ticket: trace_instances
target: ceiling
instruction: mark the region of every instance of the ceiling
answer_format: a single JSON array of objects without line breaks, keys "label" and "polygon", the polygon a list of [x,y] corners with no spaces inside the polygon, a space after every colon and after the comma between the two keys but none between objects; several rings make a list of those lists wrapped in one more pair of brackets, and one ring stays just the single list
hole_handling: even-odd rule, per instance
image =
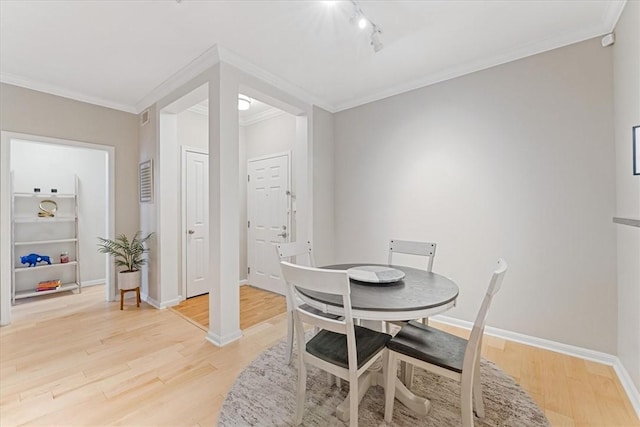
[{"label": "ceiling", "polygon": [[370,29],[360,30],[350,20],[354,8],[349,1],[143,1],[94,0],[90,1],[62,1],[0,0],[0,81],[132,112],[140,112],[154,92],[166,81],[214,46],[224,49],[250,68],[306,101],[334,112],[520,58],[611,32],[625,4],[624,0],[428,1],[360,1],[361,8],[383,31],[380,38],[385,48],[375,54],[369,43]]}]

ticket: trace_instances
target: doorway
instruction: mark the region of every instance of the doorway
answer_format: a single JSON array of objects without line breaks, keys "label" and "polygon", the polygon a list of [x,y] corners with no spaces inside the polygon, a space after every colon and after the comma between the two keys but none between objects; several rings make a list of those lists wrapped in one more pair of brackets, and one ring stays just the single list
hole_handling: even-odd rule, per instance
[{"label": "doorway", "polygon": [[[105,284],[105,299],[112,302],[115,298],[114,269],[106,255],[100,254],[95,249],[96,237],[114,238],[114,157],[115,151],[113,147],[67,140],[6,132],[2,132],[2,203],[11,206],[11,172],[47,183],[52,183],[63,175],[76,176],[78,180],[77,201],[77,236],[78,252],[71,254],[76,260],[82,257],[82,263],[78,263],[81,281],[78,286],[88,286]],[[55,263],[66,249],[61,241],[42,238],[35,242],[25,243],[13,248],[13,239],[2,239],[2,252],[2,324],[8,324],[10,320],[10,305],[4,302],[11,301],[12,267],[16,265],[16,257],[22,253],[16,250],[36,250],[47,254]],[[2,217],[2,225],[3,235],[12,236],[12,212],[3,208]],[[37,297],[28,297],[26,301]]]}]

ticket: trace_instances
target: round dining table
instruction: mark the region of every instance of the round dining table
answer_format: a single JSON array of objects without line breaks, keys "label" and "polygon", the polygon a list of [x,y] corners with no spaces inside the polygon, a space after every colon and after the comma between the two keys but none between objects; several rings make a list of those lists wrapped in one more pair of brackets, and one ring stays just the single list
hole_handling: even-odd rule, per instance
[{"label": "round dining table", "polygon": [[[389,267],[404,273],[404,277],[400,280],[389,283],[381,283],[363,282],[350,278],[350,294],[353,318],[361,320],[361,325],[379,331],[384,331],[384,321],[399,321],[426,318],[448,310],[454,306],[459,293],[458,287],[451,279],[433,272],[404,266],[361,263],[332,265],[321,267],[326,269],[343,270],[365,266],[374,266]],[[324,312],[339,315],[343,315],[342,297],[306,290],[298,289],[299,295],[306,303]],[[395,378],[396,398],[418,414],[425,415],[431,406],[429,401],[412,393],[400,380]],[[361,398],[370,385],[384,385],[384,379],[378,366],[378,371],[373,371],[369,375],[361,377],[362,382],[358,390]],[[348,398],[337,408],[337,414],[344,422],[349,418],[348,409]]]}]

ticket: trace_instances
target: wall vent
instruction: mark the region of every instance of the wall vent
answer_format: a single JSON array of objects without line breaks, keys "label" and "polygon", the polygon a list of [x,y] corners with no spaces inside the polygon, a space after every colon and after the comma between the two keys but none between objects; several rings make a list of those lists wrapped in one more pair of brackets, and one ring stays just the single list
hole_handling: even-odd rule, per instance
[{"label": "wall vent", "polygon": [[148,160],[143,162],[139,166],[139,187],[140,203],[153,203],[153,164],[152,160]]},{"label": "wall vent", "polygon": [[146,110],[141,113],[140,118],[141,126],[142,126],[146,125],[149,121],[149,110]]}]

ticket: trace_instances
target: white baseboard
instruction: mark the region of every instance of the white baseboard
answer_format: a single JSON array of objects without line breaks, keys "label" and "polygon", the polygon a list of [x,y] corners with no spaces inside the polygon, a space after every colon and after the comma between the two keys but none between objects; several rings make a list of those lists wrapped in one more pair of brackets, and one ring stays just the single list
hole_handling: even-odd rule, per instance
[{"label": "white baseboard", "polygon": [[141,293],[141,299],[153,307],[157,309],[161,309],[160,304],[160,303],[151,297],[147,294],[143,293]]},{"label": "white baseboard", "polygon": [[102,279],[90,280],[81,282],[82,287],[87,287],[101,285],[105,285],[106,283],[106,279]]},{"label": "white baseboard", "polygon": [[248,280],[244,279],[239,281],[239,286],[246,285],[248,284]]},{"label": "white baseboard", "polygon": [[148,294],[141,292],[141,299],[146,302],[150,305],[157,309],[165,309],[179,304],[181,300],[179,296],[171,300],[163,301],[161,302],[149,296]]},{"label": "white baseboard", "polygon": [[[488,335],[563,354],[607,365],[612,366],[628,396],[635,411],[640,419],[640,395],[630,376],[618,357],[607,353],[592,350],[518,333],[488,326],[485,326],[485,333]],[[446,316],[437,315],[430,318],[435,321],[468,330],[472,329],[474,323]]]},{"label": "white baseboard", "polygon": [[625,391],[626,392],[637,415],[640,419],[640,392],[634,383],[631,377],[626,369],[622,364],[619,358],[616,358],[616,362],[614,363],[613,367]]},{"label": "white baseboard", "polygon": [[225,346],[225,345],[237,340],[241,338],[242,334],[241,329],[231,333],[224,336],[220,336],[209,331],[206,336],[206,340],[219,347]]}]

